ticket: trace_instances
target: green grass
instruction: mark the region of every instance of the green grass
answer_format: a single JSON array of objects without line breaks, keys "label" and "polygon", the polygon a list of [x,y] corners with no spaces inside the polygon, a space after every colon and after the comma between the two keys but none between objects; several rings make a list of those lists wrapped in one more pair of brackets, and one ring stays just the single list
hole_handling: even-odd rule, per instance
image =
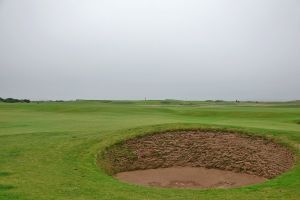
[{"label": "green grass", "polygon": [[[96,158],[99,152],[111,145],[124,139],[141,134],[175,128],[220,128],[238,130],[271,137],[292,147],[300,143],[300,101],[281,103],[265,103],[245,102],[241,103],[227,102],[207,102],[166,100],[165,101],[95,101],[57,102],[45,102],[25,104],[18,103],[14,104],[0,103],[0,200],[66,200],[70,199],[79,200],[104,199],[134,200],[203,199],[215,200],[220,199],[241,199],[245,200],[256,199],[300,199],[300,165],[298,161],[292,170],[274,179],[258,185],[235,189],[191,190],[149,188],[121,183],[109,176],[97,166]],[[294,149],[295,153],[299,156],[299,150]]]}]

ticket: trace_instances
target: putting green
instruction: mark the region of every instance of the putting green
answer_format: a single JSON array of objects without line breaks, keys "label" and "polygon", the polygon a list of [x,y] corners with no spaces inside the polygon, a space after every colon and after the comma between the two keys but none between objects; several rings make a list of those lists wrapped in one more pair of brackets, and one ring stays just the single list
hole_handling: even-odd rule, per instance
[{"label": "putting green", "polygon": [[193,190],[150,188],[123,183],[106,174],[96,163],[97,154],[109,146],[119,141],[144,133],[184,128],[205,128],[226,129],[249,132],[270,137],[292,148],[297,157],[299,157],[299,149],[295,148],[300,144],[300,125],[294,122],[300,119],[300,102],[272,103],[195,102],[165,101],[107,101],[79,101],[75,102],[56,102],[21,104],[14,104],[0,103],[0,199],[9,200],[15,199],[20,200],[65,200],[72,199],[79,200],[102,199],[145,199],[149,200],[170,199],[269,199],[300,199],[300,165],[298,159],[292,170],[262,184],[233,189]]}]

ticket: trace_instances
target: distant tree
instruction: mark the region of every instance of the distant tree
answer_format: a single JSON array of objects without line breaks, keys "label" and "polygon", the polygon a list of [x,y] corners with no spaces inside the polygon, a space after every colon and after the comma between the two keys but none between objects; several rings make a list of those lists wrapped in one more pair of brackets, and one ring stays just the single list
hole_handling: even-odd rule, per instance
[{"label": "distant tree", "polygon": [[28,103],[32,102],[28,99],[24,99],[23,102]]},{"label": "distant tree", "polygon": [[21,99],[7,98],[5,99],[1,98],[0,101],[8,103],[30,103],[30,100],[28,99]]},{"label": "distant tree", "polygon": [[4,100],[4,102],[9,103],[15,103],[20,102],[20,100],[12,98],[8,98]]}]

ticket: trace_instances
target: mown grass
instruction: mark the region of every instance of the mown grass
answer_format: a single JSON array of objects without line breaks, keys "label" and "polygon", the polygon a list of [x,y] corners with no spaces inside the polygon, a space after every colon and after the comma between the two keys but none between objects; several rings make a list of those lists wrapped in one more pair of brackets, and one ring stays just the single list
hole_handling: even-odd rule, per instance
[{"label": "mown grass", "polygon": [[[102,199],[143,199],[147,200],[172,199],[290,199],[300,199],[300,165],[298,161],[294,168],[281,176],[260,185],[228,190],[185,190],[150,188],[126,184],[118,181],[109,176],[97,166],[96,156],[107,147],[125,139],[145,133],[177,128],[223,128],[249,132],[274,138],[279,141],[292,147],[300,143],[300,126],[296,123],[300,118],[300,102],[274,103],[265,103],[245,102],[241,103],[229,102],[190,102],[167,100],[167,102],[161,101],[88,101],[66,102],[50,102],[23,104],[14,104],[0,103],[0,199],[7,200],[15,199],[20,200],[65,200],[72,199],[79,200]],[[299,150],[294,149],[295,153],[299,156]]]}]

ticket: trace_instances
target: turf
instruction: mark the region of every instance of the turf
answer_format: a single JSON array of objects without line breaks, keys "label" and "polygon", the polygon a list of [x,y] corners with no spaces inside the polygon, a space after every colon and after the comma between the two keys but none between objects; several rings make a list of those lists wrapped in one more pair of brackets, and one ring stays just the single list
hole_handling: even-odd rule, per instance
[{"label": "turf", "polygon": [[17,104],[0,103],[0,200],[66,200],[70,199],[79,200],[102,199],[158,200],[179,199],[241,199],[245,200],[256,199],[300,199],[300,162],[296,161],[295,167],[290,171],[276,178],[259,185],[252,186],[235,189],[192,190],[149,188],[121,183],[109,176],[98,165],[102,166],[106,163],[97,162],[96,156],[101,157],[101,152],[110,145],[127,138],[140,134],[177,128],[208,128],[237,130],[274,138],[280,142],[291,147],[299,158],[299,150],[295,148],[296,144],[300,144],[300,101],[282,103],[228,102],[189,102],[169,100],[165,101],[86,101],[64,102],[34,102],[29,104],[15,103]]}]

